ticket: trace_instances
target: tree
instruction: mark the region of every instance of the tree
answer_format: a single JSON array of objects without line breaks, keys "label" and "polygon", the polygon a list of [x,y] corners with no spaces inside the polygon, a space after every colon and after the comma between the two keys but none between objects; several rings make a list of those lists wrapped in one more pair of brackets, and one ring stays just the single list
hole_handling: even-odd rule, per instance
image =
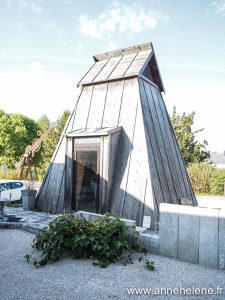
[{"label": "tree", "polygon": [[1,110],[0,111],[0,165],[5,164],[9,167],[14,167],[13,162],[19,160],[21,156],[24,152],[26,146],[32,143],[33,139],[36,138],[37,134],[38,127],[35,121],[21,114],[8,114]]},{"label": "tree", "polygon": [[[55,150],[60,138],[70,113],[69,111],[64,111],[62,115],[57,121],[54,127],[54,128],[47,138],[45,142],[45,147],[42,147],[41,152],[38,156],[38,174],[42,177],[43,177],[47,170],[50,162]],[[40,155],[40,158],[39,160],[39,156]]]},{"label": "tree", "polygon": [[44,131],[49,128],[50,124],[50,121],[46,115],[43,115],[37,122],[38,126],[41,131]]},{"label": "tree", "polygon": [[[37,122],[21,114],[8,114],[0,109],[0,166],[6,164],[10,168],[14,168],[14,162],[18,161],[24,152],[27,145],[32,144],[33,140],[38,137],[37,132],[39,129],[42,133],[52,125],[46,115],[42,116]],[[54,128],[49,135],[46,140],[43,147],[35,154],[35,161],[38,168],[38,172],[41,177],[45,174],[56,147],[66,123],[70,113],[69,111],[65,111],[59,119],[54,123]]]},{"label": "tree", "polygon": [[193,131],[192,127],[194,123],[195,111],[189,114],[183,113],[182,115],[178,115],[176,111],[176,107],[174,107],[172,115],[170,117],[171,121],[181,152],[183,158],[186,165],[193,163],[208,161],[210,157],[210,153],[207,149],[208,142],[204,140],[201,144],[196,138],[196,134],[203,131],[204,128]]}]

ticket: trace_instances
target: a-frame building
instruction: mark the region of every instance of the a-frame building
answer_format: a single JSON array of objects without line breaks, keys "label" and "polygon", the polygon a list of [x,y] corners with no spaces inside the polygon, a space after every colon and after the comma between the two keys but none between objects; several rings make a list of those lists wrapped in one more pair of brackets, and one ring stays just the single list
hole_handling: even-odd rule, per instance
[{"label": "a-frame building", "polygon": [[151,221],[151,228],[159,219],[159,206],[161,202],[180,204],[183,197],[190,204],[197,204],[196,200],[170,121],[161,93],[164,91],[152,43],[131,47],[94,56],[94,64],[78,84],[80,91],[77,101],[59,142],[37,198],[37,208],[50,213],[60,213],[81,210],[103,213],[108,211],[120,217],[136,220],[138,225],[142,225],[143,219]]}]

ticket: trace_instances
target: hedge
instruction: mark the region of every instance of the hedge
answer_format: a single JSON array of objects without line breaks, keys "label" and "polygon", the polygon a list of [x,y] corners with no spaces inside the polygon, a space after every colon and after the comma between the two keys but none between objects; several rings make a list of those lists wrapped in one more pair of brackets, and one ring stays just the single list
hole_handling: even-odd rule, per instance
[{"label": "hedge", "polygon": [[217,169],[215,168],[211,165],[207,163],[194,163],[188,167],[188,171],[192,184],[194,191],[198,194],[219,195],[224,195],[225,172],[225,169]]}]

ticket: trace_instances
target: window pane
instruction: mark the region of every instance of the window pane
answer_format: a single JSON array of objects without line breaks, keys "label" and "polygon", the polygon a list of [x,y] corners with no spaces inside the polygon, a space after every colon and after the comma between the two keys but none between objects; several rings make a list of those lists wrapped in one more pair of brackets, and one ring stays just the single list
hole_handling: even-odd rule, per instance
[{"label": "window pane", "polygon": [[98,156],[97,151],[90,151],[82,150],[80,151],[76,151],[76,174],[75,178],[76,196],[77,205],[79,210],[85,210],[89,211],[96,212],[96,207],[98,199],[98,173],[97,175]]}]

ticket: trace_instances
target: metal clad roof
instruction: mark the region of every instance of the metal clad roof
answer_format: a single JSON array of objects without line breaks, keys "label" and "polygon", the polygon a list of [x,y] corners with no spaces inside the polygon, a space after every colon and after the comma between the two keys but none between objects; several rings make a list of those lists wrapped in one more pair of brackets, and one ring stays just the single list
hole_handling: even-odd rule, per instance
[{"label": "metal clad roof", "polygon": [[100,61],[94,64],[92,67],[81,81],[80,84],[86,83],[93,82],[93,81],[95,78],[101,71],[106,64],[107,64],[108,60],[104,60]]},{"label": "metal clad roof", "polygon": [[106,127],[102,128],[92,128],[80,129],[70,132],[66,133],[66,136],[69,137],[83,137],[100,136],[104,136],[109,135],[113,133],[121,130],[121,127]]},{"label": "metal clad roof", "polygon": [[111,58],[94,80],[94,82],[99,81],[105,80],[104,79],[109,77],[118,64],[121,59],[121,57],[113,57],[115,58]]},{"label": "metal clad roof", "polygon": [[78,85],[95,83],[98,82],[111,80],[116,79],[122,79],[123,77],[139,75],[140,70],[149,56],[152,52],[152,44],[144,44],[136,46],[118,50],[94,56],[96,62],[79,83]]},{"label": "metal clad roof", "polygon": [[109,79],[115,78],[119,78],[123,77],[125,73],[134,59],[136,55],[136,53],[132,54],[131,54],[123,56],[121,60],[117,66],[109,77]]},{"label": "metal clad roof", "polygon": [[[157,63],[152,43],[147,43],[145,44],[137,45],[130,47],[113,51],[96,55],[93,57],[95,62],[94,64],[77,85],[88,85],[97,84],[103,82],[107,82],[115,80],[121,80],[138,76],[143,76],[159,87],[160,91],[164,93],[164,88]],[[144,73],[145,68],[146,69],[147,65],[151,66],[150,70]]]},{"label": "metal clad roof", "polygon": [[139,74],[142,68],[152,51],[148,51],[150,50],[146,51],[142,51],[138,52],[135,58],[129,67],[125,74],[126,76],[129,75],[134,75]]},{"label": "metal clad roof", "polygon": [[152,43],[147,43],[143,44],[137,45],[130,47],[124,48],[109,52],[96,55],[93,57],[95,61],[99,61],[105,59],[109,59],[113,57],[123,56],[128,54],[137,53],[141,51],[148,51],[152,49],[153,49]]},{"label": "metal clad roof", "polygon": [[139,60],[134,60],[130,66],[129,67],[125,74],[126,75],[134,75],[138,74],[141,70],[144,64],[146,59],[141,59]]}]

